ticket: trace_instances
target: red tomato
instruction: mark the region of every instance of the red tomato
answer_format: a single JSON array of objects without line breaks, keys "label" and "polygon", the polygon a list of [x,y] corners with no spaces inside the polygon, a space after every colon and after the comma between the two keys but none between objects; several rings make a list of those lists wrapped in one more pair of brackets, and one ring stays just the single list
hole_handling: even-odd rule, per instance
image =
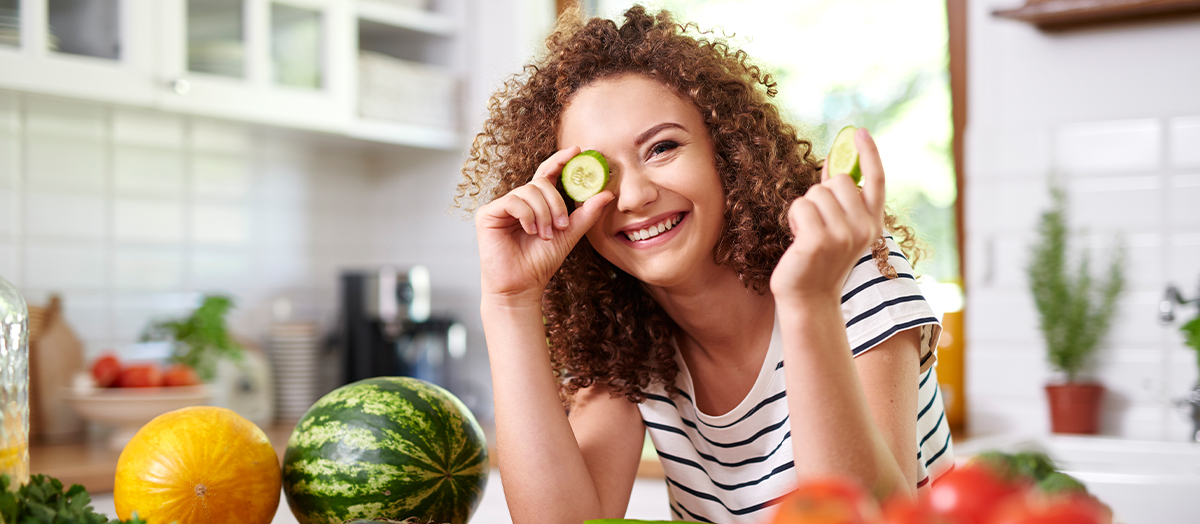
[{"label": "red tomato", "polygon": [[106,353],[95,360],[92,365],[91,370],[92,376],[98,387],[111,387],[116,385],[121,373],[121,366],[117,357],[110,353]]},{"label": "red tomato", "polygon": [[183,386],[190,386],[199,385],[201,382],[193,368],[184,364],[176,364],[170,365],[163,375],[163,385],[168,387]]},{"label": "red tomato", "polygon": [[153,387],[161,387],[163,384],[163,375],[160,367],[156,364],[151,363],[128,366],[121,371],[119,382],[119,387],[130,388]]},{"label": "red tomato", "polygon": [[1012,497],[998,508],[988,524],[1112,524],[1111,513],[1101,504],[1090,497],[1080,496],[1066,496],[1046,498],[1035,496]]},{"label": "red tomato", "polygon": [[879,510],[873,499],[855,483],[839,479],[823,479],[803,483],[781,502],[772,522],[774,524],[870,524],[878,521]]},{"label": "red tomato", "polygon": [[920,504],[926,506],[930,515],[941,517],[957,524],[985,524],[992,513],[1005,499],[1020,493],[1020,487],[1003,481],[988,469],[979,465],[968,464],[944,475],[930,489],[927,496],[921,500]]},{"label": "red tomato", "polygon": [[882,505],[882,517],[881,524],[934,524],[933,517],[926,505],[919,504],[917,500],[901,496],[895,496]]}]

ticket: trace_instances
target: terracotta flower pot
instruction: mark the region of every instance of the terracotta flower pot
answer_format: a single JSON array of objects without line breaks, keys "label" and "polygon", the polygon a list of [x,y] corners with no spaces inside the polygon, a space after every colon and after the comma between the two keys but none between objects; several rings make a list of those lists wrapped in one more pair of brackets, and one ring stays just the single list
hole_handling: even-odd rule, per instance
[{"label": "terracotta flower pot", "polygon": [[1105,390],[1102,385],[1094,383],[1065,383],[1067,384],[1045,386],[1050,408],[1052,432],[1057,433],[1088,434],[1097,434],[1099,430],[1100,409]]}]

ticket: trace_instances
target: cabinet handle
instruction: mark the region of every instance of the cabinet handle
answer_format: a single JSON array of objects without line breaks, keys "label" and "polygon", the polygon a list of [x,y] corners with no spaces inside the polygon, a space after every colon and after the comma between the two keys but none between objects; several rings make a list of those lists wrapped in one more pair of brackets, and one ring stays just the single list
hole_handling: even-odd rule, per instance
[{"label": "cabinet handle", "polygon": [[183,79],[174,79],[169,84],[170,88],[176,93],[180,95],[187,95],[190,91],[190,84],[187,80]]}]

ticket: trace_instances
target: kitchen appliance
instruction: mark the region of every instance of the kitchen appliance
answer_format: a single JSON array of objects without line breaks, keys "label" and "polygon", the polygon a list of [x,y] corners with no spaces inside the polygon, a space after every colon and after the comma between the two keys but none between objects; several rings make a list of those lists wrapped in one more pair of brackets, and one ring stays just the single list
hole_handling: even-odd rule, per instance
[{"label": "kitchen appliance", "polygon": [[466,350],[466,329],[453,318],[432,316],[430,276],[427,268],[418,265],[407,268],[383,267],[378,269],[345,271],[341,276],[341,310],[338,330],[335,336],[335,346],[341,358],[343,384],[378,376],[408,376],[428,381],[453,391],[450,361],[462,358]]}]

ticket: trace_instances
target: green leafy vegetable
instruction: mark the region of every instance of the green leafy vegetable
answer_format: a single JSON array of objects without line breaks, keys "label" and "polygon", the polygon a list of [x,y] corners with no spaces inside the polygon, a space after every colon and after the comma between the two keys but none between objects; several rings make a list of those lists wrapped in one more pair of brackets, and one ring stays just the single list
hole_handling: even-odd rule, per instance
[{"label": "green leafy vegetable", "polygon": [[147,524],[135,514],[130,521],[110,520],[105,516],[97,513],[92,509],[90,496],[82,485],[74,484],[64,493],[62,483],[57,479],[43,475],[33,475],[28,483],[14,491],[10,490],[12,482],[7,474],[0,474],[0,524]]},{"label": "green leafy vegetable", "polygon": [[1050,475],[1057,471],[1056,465],[1046,454],[1039,452],[1026,451],[1017,453],[1013,457],[1013,462],[1018,474],[1032,479],[1036,482],[1040,482]]},{"label": "green leafy vegetable", "polygon": [[242,349],[229,334],[225,322],[225,315],[235,306],[231,298],[218,295],[210,295],[205,297],[201,306],[185,319],[157,322],[151,325],[142,336],[142,340],[174,340],[176,344],[172,360],[192,367],[203,381],[211,381],[215,375],[217,362],[224,356],[237,361],[242,357]]},{"label": "green leafy vegetable", "polygon": [[1185,344],[1192,348],[1196,351],[1198,368],[1200,368],[1200,313],[1195,318],[1181,326],[1181,331],[1185,337]]},{"label": "green leafy vegetable", "polygon": [[1069,475],[1059,472],[1052,472],[1037,483],[1038,489],[1044,493],[1051,495],[1060,494],[1088,494],[1086,487],[1080,481]]}]

